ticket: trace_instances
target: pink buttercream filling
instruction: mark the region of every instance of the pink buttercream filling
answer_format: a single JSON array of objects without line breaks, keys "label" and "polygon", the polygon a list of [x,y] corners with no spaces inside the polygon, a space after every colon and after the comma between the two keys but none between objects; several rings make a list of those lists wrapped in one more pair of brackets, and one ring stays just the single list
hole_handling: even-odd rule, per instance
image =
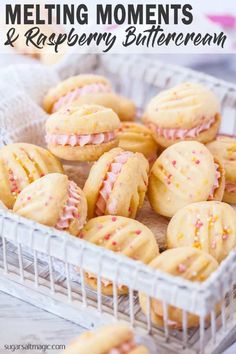
[{"label": "pink buttercream filling", "polygon": [[149,155],[148,159],[147,157],[149,163],[152,164],[157,158],[157,153],[155,152],[150,155]]},{"label": "pink buttercream filling", "polygon": [[236,192],[236,183],[228,182],[227,181],[225,188],[225,189],[228,193],[232,193]]},{"label": "pink buttercream filling", "polygon": [[127,341],[120,345],[108,351],[107,354],[127,354],[132,350],[136,348],[136,345],[133,340],[129,340],[131,341]]},{"label": "pink buttercream filling", "polygon": [[[57,229],[61,230],[65,230],[69,228],[70,224],[71,221],[75,219],[80,219],[80,216],[78,212],[78,208],[81,201],[81,199],[78,186],[72,181],[69,181],[68,192],[68,198],[65,206],[64,207],[61,215],[55,226]],[[82,229],[83,225],[81,225]]]},{"label": "pink buttercream filling", "polygon": [[[115,157],[110,165],[108,170],[103,181],[95,207],[95,214],[96,216],[100,216],[104,215],[109,197],[111,192],[124,164],[126,163],[129,157],[133,155],[133,153],[131,152],[125,151]],[[116,212],[116,201],[113,200],[110,206],[108,211],[112,214]]]},{"label": "pink buttercream filling", "polygon": [[67,146],[65,145],[74,146],[80,146],[82,147],[86,145],[91,144],[96,145],[109,142],[113,140],[114,140],[115,136],[116,136],[114,132],[102,132],[104,133],[88,134],[81,135],[77,134],[70,135],[64,134],[60,135],[52,134],[48,134],[46,137],[46,142],[49,144]]},{"label": "pink buttercream filling", "polygon": [[219,169],[219,165],[215,163],[215,171],[216,169],[215,176],[215,180],[213,185],[208,199],[212,199],[214,198],[214,194],[216,190],[219,187],[220,183],[219,185],[219,180],[221,176],[221,174],[218,169]]},{"label": "pink buttercream filling", "polygon": [[167,128],[159,127],[155,125],[152,123],[150,125],[156,132],[158,136],[161,136],[167,139],[176,139],[193,138],[197,137],[200,133],[210,128],[215,122],[215,117],[214,117],[209,120],[200,124],[197,126],[190,129]]},{"label": "pink buttercream filling", "polygon": [[[109,287],[107,286],[113,285],[113,282],[104,278],[101,278],[101,282],[104,287]],[[86,273],[88,278],[91,279],[97,279],[95,275],[91,273],[88,272]],[[123,285],[118,285],[118,289],[122,290],[121,289],[125,286]]]},{"label": "pink buttercream filling", "polygon": [[63,96],[53,105],[52,112],[54,112],[61,108],[63,106],[69,105],[70,104],[81,96],[94,93],[104,93],[111,92],[111,88],[107,85],[99,83],[93,83],[95,84],[90,84],[85,86],[81,88],[78,88],[69,92],[65,95]]},{"label": "pink buttercream filling", "polygon": [[[155,313],[157,314],[157,316],[161,317],[160,312],[160,306],[161,306],[158,302],[154,302],[153,308]],[[168,326],[172,326],[172,327],[177,325],[177,322],[175,321],[173,321],[169,319],[167,321]]]}]

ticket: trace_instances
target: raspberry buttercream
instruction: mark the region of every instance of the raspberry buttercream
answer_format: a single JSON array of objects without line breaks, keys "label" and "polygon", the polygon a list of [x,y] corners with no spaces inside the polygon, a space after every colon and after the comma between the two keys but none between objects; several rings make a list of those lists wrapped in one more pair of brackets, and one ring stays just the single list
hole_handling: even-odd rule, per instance
[{"label": "raspberry buttercream", "polygon": [[226,182],[225,190],[229,193],[231,193],[236,192],[236,183],[232,183],[228,182],[227,184]]},{"label": "raspberry buttercream", "polygon": [[105,133],[87,134],[81,134],[83,135],[77,134],[48,134],[46,137],[46,142],[49,144],[67,146],[65,145],[74,146],[80,146],[82,147],[86,145],[96,145],[109,142],[113,140],[114,140],[115,136],[116,136],[114,132],[103,132]]},{"label": "raspberry buttercream", "polygon": [[209,200],[212,200],[214,198],[214,194],[217,189],[217,187],[218,189],[220,185],[219,180],[221,176],[221,174],[219,170],[219,165],[215,163],[215,170],[216,168],[215,179],[214,184],[213,184],[211,192],[209,196]]},{"label": "raspberry buttercream", "polygon": [[[68,186],[68,198],[66,204],[63,209],[63,211],[55,227],[60,230],[64,230],[68,229],[71,221],[75,219],[75,218],[79,220],[80,216],[78,212],[78,209],[81,199],[78,186],[72,181],[69,181]],[[83,227],[83,223],[79,226]]]},{"label": "raspberry buttercream", "polygon": [[[99,192],[99,196],[95,207],[95,212],[96,216],[100,216],[104,215],[106,208],[107,201],[120,172],[121,172],[123,165],[127,162],[128,158],[132,156],[133,154],[134,153],[130,152],[125,151],[115,157],[113,161],[110,165],[109,169],[104,179],[102,187]],[[115,209],[115,203],[114,199],[112,205]],[[114,210],[108,210],[113,214]]]},{"label": "raspberry buttercream", "polygon": [[130,351],[131,350],[136,348],[136,345],[133,340],[132,340],[125,342],[117,347],[114,348],[108,351],[107,354],[128,354]]},{"label": "raspberry buttercream", "polygon": [[88,85],[80,88],[78,88],[69,92],[65,95],[60,98],[55,103],[53,106],[52,112],[56,112],[60,108],[70,104],[81,96],[89,94],[98,93],[104,93],[111,92],[111,87],[108,85],[100,83],[96,83]]},{"label": "raspberry buttercream", "polygon": [[157,134],[167,139],[176,139],[193,138],[197,137],[200,133],[209,129],[215,122],[215,117],[212,118],[190,129],[166,128],[155,126],[155,124],[151,123],[150,124],[151,129],[155,129]]}]

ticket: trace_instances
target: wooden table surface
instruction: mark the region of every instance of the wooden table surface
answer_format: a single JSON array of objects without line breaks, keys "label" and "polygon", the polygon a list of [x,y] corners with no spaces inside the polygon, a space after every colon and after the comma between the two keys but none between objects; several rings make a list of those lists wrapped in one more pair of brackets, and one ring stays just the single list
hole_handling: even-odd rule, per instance
[{"label": "wooden table surface", "polygon": [[[11,353],[13,352],[4,348],[4,345],[36,344],[46,344],[48,345],[61,344],[65,345],[78,335],[84,330],[82,327],[51,314],[20,300],[2,292],[0,292],[0,354]],[[14,353],[29,354],[37,354],[42,353],[42,351],[36,350],[18,350]],[[61,350],[50,350],[46,352],[48,353],[56,354],[61,352]]]},{"label": "wooden table surface", "polygon": [[[84,331],[84,328],[56,316],[48,312],[42,310],[7,294],[0,292],[0,354],[7,354],[12,353],[12,351],[4,349],[4,345],[36,344],[45,345],[66,345],[79,334]],[[38,354],[43,352],[39,350],[18,350],[14,353],[21,354]],[[223,354],[236,354],[236,344],[224,352]],[[61,350],[49,350],[44,353],[53,354],[57,354],[61,353]]]}]

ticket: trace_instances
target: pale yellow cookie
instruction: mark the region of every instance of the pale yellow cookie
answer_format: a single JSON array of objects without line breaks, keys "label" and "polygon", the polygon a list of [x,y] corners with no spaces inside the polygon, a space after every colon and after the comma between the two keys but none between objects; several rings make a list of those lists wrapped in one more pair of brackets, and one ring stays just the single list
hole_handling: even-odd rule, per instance
[{"label": "pale yellow cookie", "polygon": [[[141,223],[135,220],[119,216],[113,216],[108,215],[104,216],[98,217],[92,219],[87,223],[79,236],[85,240],[105,248],[124,255],[128,257],[142,262],[146,264],[159,254],[159,250],[158,245],[152,232],[150,229]],[[102,292],[107,295],[113,295],[113,286],[111,282],[104,279],[102,281]],[[97,280],[95,275],[86,273],[86,281],[92,288],[97,289]],[[126,294],[128,291],[127,287],[118,284],[118,294]]]},{"label": "pale yellow cookie", "polygon": [[84,191],[88,202],[88,215],[90,219],[95,216],[108,215],[119,215],[134,218],[139,209],[142,207],[146,191],[147,190],[149,165],[147,160],[142,154],[125,151],[120,148],[115,148],[101,156],[97,162],[92,167],[84,187]]},{"label": "pale yellow cookie", "polygon": [[44,100],[44,108],[48,113],[52,113],[74,102],[78,104],[95,104],[110,108],[117,113],[120,119],[121,120],[125,121],[134,119],[136,111],[134,103],[130,100],[113,92],[109,81],[104,77],[96,75],[79,75],[77,76],[71,77],[50,90]]},{"label": "pale yellow cookie", "polygon": [[205,201],[191,204],[179,210],[172,218],[167,229],[167,242],[168,248],[173,248],[187,246],[191,246],[199,249],[211,254],[220,263],[236,245],[236,213],[232,207],[226,203],[214,201]]},{"label": "pale yellow cookie", "polygon": [[18,195],[13,210],[16,213],[26,218],[31,219],[45,225],[57,228],[58,230],[67,231],[73,235],[77,236],[85,224],[87,215],[87,202],[82,190],[72,181],[70,181],[66,175],[56,173],[52,173],[39,179],[28,186]]},{"label": "pale yellow cookie", "polygon": [[133,331],[127,325],[118,323],[104,326],[97,329],[89,332],[85,332],[72,342],[66,349],[62,354],[147,354],[150,352],[142,345],[136,344],[135,341]]},{"label": "pale yellow cookie", "polygon": [[117,114],[108,108],[96,105],[84,105],[82,106],[74,104],[51,115],[46,122],[46,140],[50,151],[57,156],[66,160],[83,161],[92,161],[96,160],[105,152],[117,146],[118,144],[118,140],[116,130],[121,125]]},{"label": "pale yellow cookie", "polygon": [[[50,66],[58,63],[63,60],[64,57],[68,54],[69,50],[69,48],[66,42],[63,43],[59,45],[57,53],[56,51],[55,53],[55,47],[49,45],[44,47],[40,52],[40,62],[44,65]],[[46,32],[49,37],[52,33],[56,33],[56,37],[60,34],[64,35],[65,33],[66,35],[66,29],[63,25],[55,24],[51,25],[43,25],[43,27],[42,32],[45,33],[45,29],[46,27]]]},{"label": "pale yellow cookie", "polygon": [[[32,30],[32,25],[25,25],[21,24],[19,25],[15,24],[16,33],[19,35],[18,39],[14,43],[14,50],[20,54],[28,56],[35,59],[39,60],[42,64],[51,65],[55,64],[62,59],[63,55],[68,51],[68,47],[65,43],[61,44],[58,48],[59,52],[55,52],[55,46],[46,45],[46,42],[41,41],[40,45],[39,43],[40,48],[38,48],[30,42],[28,46],[26,43],[26,33]],[[50,24],[44,23],[46,24],[38,24],[36,29],[33,30],[33,34],[37,33],[39,28],[39,32],[38,36],[43,34],[48,37],[55,33],[56,36],[65,35],[65,28],[62,26],[55,23],[48,25]],[[42,11],[39,17],[47,21],[47,15]],[[36,16],[35,12],[33,9],[34,16]]]},{"label": "pale yellow cookie", "polygon": [[124,122],[118,130],[119,147],[125,150],[129,151],[142,153],[147,158],[150,163],[154,162],[157,157],[158,149],[159,151],[158,145],[153,138],[150,129],[141,124],[132,122]]},{"label": "pale yellow cookie", "polygon": [[[24,24],[19,25],[15,24],[14,26],[17,34],[18,34],[18,38],[17,39],[14,43],[14,51],[15,51],[20,54],[25,56],[30,57],[34,59],[40,60],[40,56],[41,52],[42,49],[38,48],[32,44],[27,46],[26,43],[26,39],[25,34],[33,27],[29,25],[22,25]],[[39,27],[42,31],[42,27],[43,26]]]},{"label": "pale yellow cookie", "polygon": [[[193,247],[182,247],[168,250],[162,253],[153,260],[149,265],[154,268],[175,276],[181,277],[190,281],[197,282],[202,282],[208,278],[218,267],[218,262],[210,255]],[[154,323],[159,326],[164,326],[164,311],[162,301],[155,299],[151,299],[151,318]],[[182,328],[182,310],[168,304],[168,321],[167,325],[172,328]],[[199,326],[199,317],[188,312],[187,319],[187,328]],[[146,314],[147,308],[147,299],[145,294],[139,292],[139,297],[140,305],[144,313]]]},{"label": "pale yellow cookie", "polygon": [[64,46],[62,45],[61,49],[60,47],[60,52],[58,52],[56,53],[53,47],[45,48],[41,50],[40,57],[40,62],[44,65],[48,66],[52,66],[58,63],[63,60],[63,59],[67,54],[68,48],[65,44]]},{"label": "pale yellow cookie", "polygon": [[143,119],[145,123],[149,126],[157,143],[164,147],[167,147],[182,140],[196,140],[203,143],[206,143],[214,139],[218,131],[221,119],[219,101],[213,92],[203,85],[195,83],[183,83],[171,89],[163,91],[153,98],[149,103],[145,111]]},{"label": "pale yellow cookie", "polygon": [[216,140],[206,145],[209,150],[210,150],[213,155],[219,158],[223,161],[225,172],[225,189],[223,199],[223,201],[230,203],[236,203],[236,138],[222,135],[218,135]]},{"label": "pale yellow cookie", "polygon": [[54,172],[64,173],[63,168],[59,160],[48,151],[47,150],[35,145],[24,143],[16,143],[5,146],[0,149],[0,199],[8,208],[12,208],[18,194],[28,185],[37,179],[47,174]]},{"label": "pale yellow cookie", "polygon": [[210,200],[222,200],[225,185],[224,172],[220,161],[216,160],[204,145],[196,141],[183,141],[175,144],[167,148],[159,157],[154,164],[151,170],[149,182],[148,197],[152,207],[156,212],[164,216],[171,217],[180,209],[186,205],[194,202]]}]

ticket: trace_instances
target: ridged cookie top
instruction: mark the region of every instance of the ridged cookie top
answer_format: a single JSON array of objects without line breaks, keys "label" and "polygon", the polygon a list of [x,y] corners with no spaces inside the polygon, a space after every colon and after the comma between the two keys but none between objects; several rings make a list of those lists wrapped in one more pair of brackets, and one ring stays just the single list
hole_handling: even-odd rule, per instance
[{"label": "ridged cookie top", "polygon": [[121,124],[121,126],[118,131],[119,146],[125,150],[143,153],[148,159],[156,157],[156,154],[158,149],[158,145],[153,138],[150,130],[145,126],[138,123],[126,122]]},{"label": "ridged cookie top", "polygon": [[226,178],[235,182],[236,180],[236,140],[235,138],[222,135],[219,135],[216,139],[216,140],[206,145],[213,155],[219,158],[224,162],[224,166],[226,171]]},{"label": "ridged cookie top", "polygon": [[210,275],[213,272],[217,269],[218,263],[211,255],[192,247],[182,247],[178,248],[175,248],[165,251],[155,258],[149,265],[154,268],[170,274],[175,276],[179,276],[187,280],[192,281],[197,281],[201,282],[207,279]]},{"label": "ridged cookie top", "polygon": [[149,199],[154,209],[161,214],[170,217],[181,208],[188,204],[199,201],[204,201],[210,199],[221,200],[223,196],[224,184],[224,177],[222,167],[219,162],[216,164],[212,155],[204,145],[195,141],[180,142],[169,147],[161,154],[152,167],[149,182]]},{"label": "ridged cookie top", "polygon": [[102,155],[96,163],[92,167],[84,187],[84,191],[88,202],[88,212],[89,218],[96,216],[107,215],[118,215],[130,217],[134,217],[143,203],[147,188],[148,182],[148,176],[149,166],[148,162],[142,154],[129,152],[119,148],[115,148]]},{"label": "ridged cookie top", "polygon": [[16,143],[5,146],[0,149],[0,199],[10,208],[12,208],[16,197],[23,188],[37,179],[49,173],[56,172],[63,173],[63,168],[59,160],[47,150],[35,145],[24,143]]},{"label": "ridged cookie top", "polygon": [[50,89],[50,90],[46,96],[43,104],[46,111],[50,112],[55,102],[59,100],[62,97],[71,91],[82,88],[89,85],[96,84],[100,84],[106,86],[110,89],[110,83],[107,79],[103,77],[98,75],[86,74],[82,74],[80,75],[74,76],[67,79],[61,82],[55,87]]},{"label": "ridged cookie top", "polygon": [[116,113],[112,109],[97,105],[78,105],[74,104],[67,108],[61,110],[51,115],[48,119],[46,123],[46,130],[47,134],[88,134],[101,133],[113,131],[120,127],[120,121]]},{"label": "ridged cookie top", "polygon": [[33,220],[48,226],[56,227],[57,229],[67,231],[74,235],[78,235],[80,229],[83,227],[86,220],[87,212],[87,203],[82,191],[74,182],[68,180],[66,175],[56,173],[52,173],[39,179],[28,186],[20,193],[16,200],[13,211],[22,216]]},{"label": "ridged cookie top", "polygon": [[236,214],[233,208],[228,204],[221,202],[209,201],[205,202],[193,203],[183,208],[176,213],[171,220],[168,226],[167,233],[167,240],[168,248],[172,248],[184,246],[191,246],[199,249],[211,254],[217,261],[221,262],[236,245]]},{"label": "ridged cookie top", "polygon": [[110,250],[121,253],[131,258],[147,263],[151,261],[159,252],[158,246],[154,236],[150,229],[138,221],[127,218],[126,217],[106,215],[92,219],[87,223],[82,231],[81,237],[85,240]]},{"label": "ridged cookie top", "polygon": [[151,122],[160,127],[167,128],[192,128],[200,124],[206,122],[210,119],[216,116],[220,109],[218,100],[214,94],[214,93],[204,86],[200,84],[192,83],[183,83],[171,89],[162,92],[156,96],[150,101],[144,114],[144,120],[147,122]]}]

